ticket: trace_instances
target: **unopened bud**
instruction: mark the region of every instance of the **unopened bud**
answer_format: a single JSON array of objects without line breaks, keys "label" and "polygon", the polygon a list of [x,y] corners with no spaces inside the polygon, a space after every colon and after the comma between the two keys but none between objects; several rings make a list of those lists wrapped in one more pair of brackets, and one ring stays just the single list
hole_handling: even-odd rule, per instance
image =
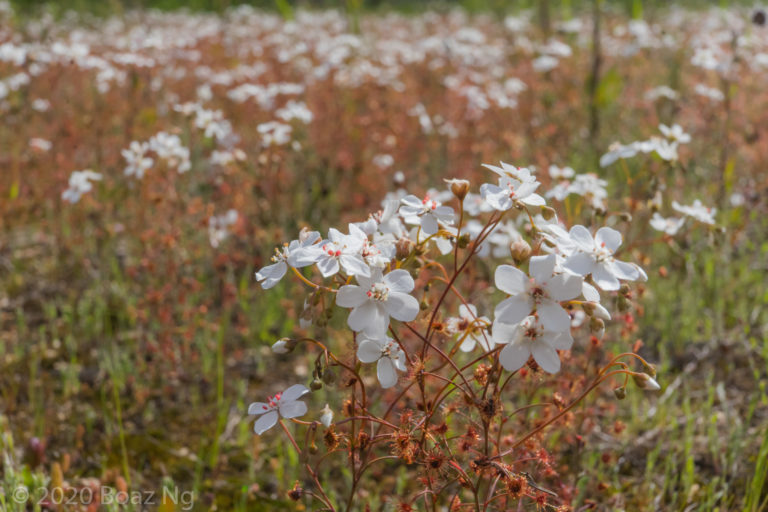
[{"label": "unopened bud", "polygon": [[443,180],[450,185],[451,192],[461,201],[465,198],[469,191],[470,184],[469,181],[461,179],[447,179]]},{"label": "unopened bud", "polygon": [[622,283],[619,290],[619,294],[626,296],[630,294],[631,293],[631,289],[629,285],[625,283]]},{"label": "unopened bud", "polygon": [[607,309],[600,304],[596,302],[586,302],[581,305],[585,312],[589,315],[605,321],[612,319]]},{"label": "unopened bud", "polygon": [[617,307],[620,312],[626,312],[630,310],[631,308],[631,302],[627,299],[625,295],[619,295],[618,298],[617,303]]},{"label": "unopened bud", "polygon": [[316,391],[322,388],[323,386],[323,381],[316,377],[311,383],[310,388],[312,391]]},{"label": "unopened bud", "polygon": [[471,237],[469,233],[463,233],[458,239],[457,244],[459,248],[464,249],[469,246],[470,240],[471,242]]},{"label": "unopened bud", "polygon": [[651,377],[655,379],[657,372],[655,366],[649,364],[645,364],[643,365],[646,371]]},{"label": "unopened bud", "polygon": [[654,378],[649,375],[645,373],[640,373],[636,374],[633,374],[633,379],[636,385],[642,389],[647,390],[653,391],[657,391],[661,389],[660,385],[658,383]]},{"label": "unopened bud", "polygon": [[510,245],[510,249],[512,257],[516,264],[520,265],[529,259],[531,255],[532,250],[529,244],[525,240],[519,239]]},{"label": "unopened bud", "polygon": [[322,374],[322,381],[327,385],[333,385],[336,381],[336,372],[331,368],[325,368]]},{"label": "unopened bud", "polygon": [[546,206],[541,206],[541,214],[544,219],[548,221],[551,220],[556,217],[556,212],[553,208]]},{"label": "unopened bud", "polygon": [[590,320],[590,329],[593,334],[600,339],[603,337],[605,330],[605,324],[603,320],[594,316]]},{"label": "unopened bud", "polygon": [[301,498],[303,494],[303,490],[299,485],[298,481],[297,481],[294,486],[288,493],[289,498],[294,501],[299,501]]},{"label": "unopened bud", "polygon": [[290,352],[294,349],[296,345],[296,341],[289,338],[281,338],[271,346],[273,352],[277,354],[286,354]]},{"label": "unopened bud", "polygon": [[396,258],[400,260],[405,260],[410,254],[413,248],[414,244],[412,241],[406,238],[400,238],[396,243]]},{"label": "unopened bud", "polygon": [[326,404],[323,410],[320,418],[320,422],[327,428],[329,428],[333,420],[333,412],[330,408],[328,404]]},{"label": "unopened bud", "polygon": [[618,216],[622,221],[627,222],[631,222],[632,220],[632,215],[628,212],[621,212]]},{"label": "unopened bud", "polygon": [[627,397],[626,396],[626,391],[625,387],[621,386],[621,387],[614,388],[613,392],[618,400],[622,400]]}]

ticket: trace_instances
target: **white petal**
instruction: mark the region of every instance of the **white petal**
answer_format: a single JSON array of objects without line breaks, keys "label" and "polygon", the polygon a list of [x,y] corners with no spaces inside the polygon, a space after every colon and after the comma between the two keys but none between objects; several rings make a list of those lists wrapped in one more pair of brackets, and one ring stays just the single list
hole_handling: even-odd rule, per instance
[{"label": "white petal", "polygon": [[618,290],[620,286],[618,279],[609,271],[604,264],[595,265],[592,275],[597,286],[603,290],[608,291]]},{"label": "white petal", "polygon": [[340,262],[347,274],[351,275],[368,277],[371,275],[370,268],[361,255],[354,255],[344,254],[340,256]]},{"label": "white petal", "polygon": [[249,405],[248,412],[249,415],[260,415],[266,413],[269,409],[269,405],[266,403],[258,402],[254,402]]},{"label": "white petal", "polygon": [[547,203],[544,198],[538,194],[533,193],[521,199],[521,202],[530,206],[543,206]]},{"label": "white petal", "polygon": [[506,299],[497,305],[494,312],[495,320],[504,323],[511,324],[515,324],[521,321],[530,314],[533,308],[534,304],[533,300],[530,295],[524,294],[520,294]]},{"label": "white petal", "polygon": [[367,301],[352,310],[348,318],[348,326],[354,331],[359,332],[364,330],[377,319],[378,313],[376,305],[371,301]]},{"label": "white petal", "polygon": [[284,276],[287,271],[287,265],[283,260],[263,268],[256,273],[256,280],[261,283],[263,289],[268,289],[275,286]]},{"label": "white petal", "polygon": [[556,373],[560,368],[560,360],[557,351],[551,346],[545,342],[541,341],[531,343],[531,352],[536,362],[545,372],[552,373]]},{"label": "white petal", "polygon": [[397,373],[391,358],[385,357],[380,359],[377,365],[377,376],[382,388],[386,389],[394,386],[397,382]]},{"label": "white petal", "polygon": [[336,295],[336,304],[341,307],[354,308],[359,306],[367,300],[366,294],[362,287],[354,285],[345,285],[340,287]]},{"label": "white petal", "polygon": [[499,265],[495,272],[495,284],[497,288],[510,295],[515,295],[523,293],[527,290],[528,279],[527,275],[515,267],[508,265]]},{"label": "white petal", "polygon": [[411,194],[401,198],[401,204],[409,206],[415,208],[422,208],[423,205],[421,200],[416,196]]},{"label": "white petal", "polygon": [[492,339],[495,344],[501,344],[514,343],[520,336],[519,324],[508,324],[496,321],[492,327]]},{"label": "white petal", "polygon": [[305,386],[301,384],[295,384],[290,387],[284,391],[281,395],[280,400],[291,401],[296,400],[302,396],[310,392],[310,390]]},{"label": "white petal", "polygon": [[586,282],[582,282],[582,293],[584,297],[587,301],[596,302],[600,303],[600,295],[598,289]]},{"label": "white petal", "polygon": [[266,431],[271,428],[277,423],[278,417],[278,412],[273,410],[262,416],[254,423],[254,432],[259,435],[263,434]]},{"label": "white petal", "polygon": [[463,352],[469,352],[473,350],[476,344],[476,341],[473,336],[469,335],[467,335],[463,341],[459,348]]},{"label": "white petal", "polygon": [[611,252],[615,252],[622,243],[622,237],[620,232],[609,227],[602,227],[596,232],[594,240],[597,246],[605,245]]},{"label": "white petal", "polygon": [[293,418],[304,415],[307,411],[307,407],[305,403],[300,401],[293,401],[285,402],[284,403],[282,399],[279,405],[279,411],[281,416],[288,419]]},{"label": "white petal", "polygon": [[547,287],[547,291],[552,299],[557,301],[570,300],[576,297],[582,293],[582,286],[583,280],[580,276],[576,276],[568,274],[561,274],[552,278],[549,282]]},{"label": "white petal", "polygon": [[417,299],[407,294],[398,292],[390,292],[388,299],[385,304],[388,313],[394,318],[400,321],[408,322],[414,320],[418,314],[419,310],[419,303]]},{"label": "white petal", "polygon": [[439,229],[437,220],[434,216],[428,213],[421,217],[421,224],[422,232],[427,235],[432,235],[437,233]]},{"label": "white petal", "polygon": [[378,340],[368,339],[363,339],[358,346],[357,356],[360,361],[364,363],[373,363],[380,359],[382,355],[382,345]]},{"label": "white petal", "polygon": [[317,263],[317,266],[323,276],[327,278],[338,273],[340,267],[339,263],[337,259],[333,257],[321,258]]},{"label": "white petal", "polygon": [[383,277],[383,281],[388,285],[390,291],[408,293],[412,291],[415,285],[413,279],[408,271],[401,269],[397,269],[389,273]]},{"label": "white petal", "polygon": [[563,268],[580,276],[585,276],[593,272],[597,266],[593,257],[587,253],[581,252],[577,252],[566,259],[563,264]]},{"label": "white petal", "polygon": [[499,355],[499,360],[504,368],[508,371],[516,371],[526,364],[531,354],[530,348],[528,343],[512,343],[503,348]]},{"label": "white petal", "polygon": [[544,283],[550,280],[553,273],[556,261],[556,257],[553,253],[545,256],[534,256],[530,258],[529,269],[530,275],[534,278],[537,283]]},{"label": "white petal", "polygon": [[608,266],[609,271],[619,279],[631,281],[637,280],[640,276],[637,267],[629,263],[617,260],[613,260]]},{"label": "white petal", "polygon": [[542,325],[545,329],[557,332],[565,332],[569,331],[571,322],[570,316],[568,314],[558,303],[551,301],[543,301],[538,307],[539,318]]},{"label": "white petal", "polygon": [[476,317],[477,319],[477,309],[474,305],[470,304],[470,305],[461,304],[459,307],[459,316],[473,322]]},{"label": "white petal", "polygon": [[580,225],[577,225],[572,227],[569,233],[571,238],[578,246],[584,250],[589,251],[594,250],[594,241],[591,234],[585,227]]}]

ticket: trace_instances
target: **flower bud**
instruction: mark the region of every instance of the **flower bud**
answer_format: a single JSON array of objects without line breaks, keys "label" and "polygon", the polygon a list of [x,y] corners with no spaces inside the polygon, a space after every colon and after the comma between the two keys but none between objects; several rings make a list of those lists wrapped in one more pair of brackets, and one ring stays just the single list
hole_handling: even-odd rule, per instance
[{"label": "flower bud", "polygon": [[600,304],[596,302],[586,302],[582,304],[583,310],[590,316],[595,317],[604,321],[611,320],[610,312]]},{"label": "flower bud", "polygon": [[541,206],[541,214],[544,219],[548,221],[551,220],[556,217],[556,212],[553,208],[546,206]]},{"label": "flower bud", "polygon": [[323,382],[319,378],[315,377],[311,383],[310,388],[312,391],[316,391],[322,388],[323,386]]},{"label": "flower bud", "polygon": [[290,352],[294,349],[296,345],[296,341],[289,338],[282,338],[273,344],[271,348],[273,353],[280,354],[286,354]]},{"label": "flower bud", "polygon": [[330,408],[328,404],[326,403],[319,421],[327,428],[329,428],[333,420],[333,412]]},{"label": "flower bud", "polygon": [[622,400],[627,397],[626,396],[626,391],[625,387],[621,386],[613,389],[615,395],[618,400]]},{"label": "flower bud", "polygon": [[530,258],[532,250],[529,244],[525,240],[519,239],[510,245],[510,249],[512,257],[517,265],[522,264]]},{"label": "flower bud", "polygon": [[628,212],[621,212],[618,216],[622,221],[627,222],[631,222],[632,220],[632,215]]},{"label": "flower bud", "polygon": [[657,391],[661,389],[661,388],[657,381],[649,375],[645,373],[641,373],[637,374],[632,375],[634,381],[637,386],[644,390]]},{"label": "flower bud", "polygon": [[605,330],[605,324],[603,320],[594,316],[590,320],[590,329],[593,334],[600,339],[603,337]]},{"label": "flower bud", "polygon": [[626,312],[630,310],[631,308],[631,302],[627,299],[625,295],[619,295],[617,299],[617,307],[620,312]]},{"label": "flower bud", "polygon": [[336,381],[337,373],[331,368],[325,368],[322,374],[322,379],[325,385],[333,385]]},{"label": "flower bud", "polygon": [[459,248],[464,249],[469,246],[470,240],[471,242],[471,237],[469,233],[463,233],[458,239],[457,243]]},{"label": "flower bud", "polygon": [[413,248],[414,244],[412,241],[404,237],[399,239],[396,243],[396,258],[399,260],[403,260],[407,258],[410,254]]},{"label": "flower bud", "polygon": [[445,179],[444,181],[450,185],[451,192],[461,201],[465,198],[469,191],[470,184],[469,181],[461,179]]}]

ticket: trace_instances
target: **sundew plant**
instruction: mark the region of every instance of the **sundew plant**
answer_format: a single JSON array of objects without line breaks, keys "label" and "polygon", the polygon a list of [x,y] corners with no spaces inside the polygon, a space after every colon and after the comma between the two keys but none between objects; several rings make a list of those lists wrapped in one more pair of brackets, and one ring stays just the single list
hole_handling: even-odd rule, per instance
[{"label": "sundew plant", "polygon": [[[400,509],[509,510],[526,497],[540,506],[559,507],[558,493],[535,485],[535,474],[555,471],[542,440],[551,424],[568,419],[570,411],[601,385],[613,386],[617,399],[624,398],[631,384],[645,390],[659,390],[654,366],[630,350],[602,360],[592,348],[600,344],[613,314],[605,305],[632,299],[632,282],[648,280],[645,271],[634,262],[621,260],[622,232],[610,226],[564,225],[539,191],[541,184],[531,169],[504,164],[485,166],[493,179],[473,192],[469,180],[447,179],[449,190],[431,190],[419,197],[403,190],[384,199],[382,209],[342,231],[330,227],[327,238],[307,229],[275,251],[274,263],[257,271],[256,280],[267,290],[286,277],[299,279],[308,288],[300,323],[307,336],[280,339],[271,347],[275,353],[310,354],[315,363],[310,388],[298,383],[248,407],[257,435],[277,435],[268,431],[277,425],[299,455],[314,484],[304,488],[297,483],[289,495],[296,501],[308,496],[330,511],[363,501],[366,486],[377,486],[369,471],[374,465],[401,464],[420,487],[408,496],[377,487],[377,494],[399,504]],[[316,469],[322,463],[347,465],[346,499],[330,497]],[[312,391],[338,381],[341,406],[337,412],[326,405],[320,416],[307,414]],[[331,333],[318,329],[335,316],[345,316],[346,329]],[[524,413],[533,407],[544,411],[533,424]],[[597,190],[587,188],[583,193],[594,197]]]},{"label": "sundew plant", "polygon": [[[575,0],[438,2],[433,8],[420,3],[324,0],[322,9],[298,8],[319,2],[275,1],[262,10],[235,0],[40,2],[0,1],[0,510],[170,510],[394,512],[523,511],[768,511],[768,16],[761,6],[723,0],[715,7],[687,0]],[[165,495],[177,501],[130,503],[127,497]],[[172,9],[171,4],[212,5],[215,11]]]}]

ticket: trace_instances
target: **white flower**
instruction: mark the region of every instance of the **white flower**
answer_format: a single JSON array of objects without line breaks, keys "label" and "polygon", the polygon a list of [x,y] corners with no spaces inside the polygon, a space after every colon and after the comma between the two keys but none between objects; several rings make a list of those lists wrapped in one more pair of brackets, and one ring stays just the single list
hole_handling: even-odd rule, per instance
[{"label": "white flower", "polygon": [[690,135],[684,132],[682,128],[679,124],[675,124],[670,127],[664,124],[660,124],[659,128],[663,135],[672,141],[677,142],[683,144],[689,143],[691,139]]},{"label": "white flower", "polygon": [[272,345],[271,349],[273,353],[280,354],[286,354],[292,351],[293,343],[290,339],[286,338],[281,338],[276,342]]},{"label": "white flower", "polygon": [[452,208],[446,206],[442,206],[441,203],[427,195],[421,200],[414,195],[408,195],[401,199],[402,205],[400,208],[400,212],[404,217],[407,223],[420,225],[423,233],[429,236],[436,234],[439,229],[439,223],[449,224],[453,223],[454,217],[454,212]]},{"label": "white flower", "polygon": [[650,225],[655,229],[663,232],[668,235],[672,236],[676,235],[685,222],[684,218],[677,218],[673,217],[667,218],[663,217],[656,211],[650,221]]},{"label": "white flower", "polygon": [[283,392],[268,398],[267,402],[255,402],[249,405],[248,414],[256,416],[263,415],[254,424],[254,432],[259,435],[271,428],[277,423],[279,416],[288,419],[298,417],[306,414],[307,410],[306,404],[297,400],[310,391],[305,385],[297,384],[290,387]]},{"label": "white flower", "polygon": [[209,218],[208,228],[209,234],[209,240],[212,247],[216,248],[229,236],[229,227],[235,224],[239,217],[238,212],[233,209],[229,209],[225,214],[217,216],[213,216]]},{"label": "white flower", "polygon": [[477,317],[477,308],[473,305],[465,305],[463,304],[459,306],[459,317],[452,317],[447,319],[446,324],[446,328],[448,332],[458,335],[464,340],[459,348],[464,352],[468,352],[474,349],[476,345],[480,345],[484,352],[490,350],[490,338],[487,329],[491,322],[488,317]]},{"label": "white flower", "polygon": [[571,239],[575,245],[576,250],[563,262],[563,267],[577,275],[584,276],[591,274],[597,286],[606,291],[618,290],[620,285],[619,279],[632,281],[648,279],[638,266],[615,259],[613,255],[621,244],[622,238],[620,232],[608,227],[601,227],[594,236],[583,226],[578,225],[572,227],[569,233]]},{"label": "white flower", "polygon": [[521,368],[528,360],[531,355],[540,367],[548,373],[556,373],[560,368],[560,360],[557,350],[569,350],[574,342],[569,331],[557,332],[546,329],[535,316],[528,316],[520,324],[511,325],[496,321],[493,326],[493,340],[498,344],[507,344],[499,354],[499,359],[503,367],[509,371],[515,371]]},{"label": "white flower", "polygon": [[415,285],[414,280],[406,270],[398,269],[383,276],[380,270],[375,270],[370,277],[356,276],[358,285],[346,285],[339,288],[336,298],[337,305],[352,309],[348,319],[348,324],[351,329],[357,332],[363,332],[370,336],[384,335],[388,327],[390,316],[400,321],[406,322],[414,320],[419,311],[419,302],[408,293],[412,291]]},{"label": "white flower", "polygon": [[482,196],[487,203],[494,208],[501,211],[505,211],[520,203],[531,206],[542,206],[546,203],[543,197],[535,193],[540,183],[534,179],[533,181],[521,181],[517,179],[508,177],[500,177],[498,186],[488,183],[481,185],[480,190]]},{"label": "white flower", "polygon": [[377,377],[382,388],[386,389],[394,386],[397,382],[397,370],[402,371],[406,371],[405,360],[405,354],[394,340],[386,337],[361,337],[357,352],[357,356],[360,361],[364,363],[370,363],[377,362]]},{"label": "white flower", "polygon": [[319,232],[310,232],[305,229],[300,232],[299,240],[295,240],[285,245],[280,249],[275,250],[276,254],[271,258],[275,263],[262,268],[255,274],[257,282],[261,284],[263,289],[268,289],[273,287],[283,278],[287,271],[289,265],[295,268],[301,268],[312,264],[316,261],[311,257],[307,257],[305,250],[313,245],[320,237]]},{"label": "white flower", "polygon": [[357,225],[349,224],[350,235],[345,235],[334,228],[330,228],[328,238],[319,244],[310,247],[301,251],[304,258],[314,260],[324,278],[337,274],[342,267],[348,275],[369,277],[371,273],[370,268],[363,257],[362,252],[368,240],[367,236]]},{"label": "white flower", "polygon": [[333,420],[333,412],[327,403],[326,404],[322,411],[322,414],[320,418],[320,422],[327,428],[329,428]]},{"label": "white flower", "polygon": [[89,170],[85,170],[83,171],[76,171],[71,174],[68,183],[69,187],[62,194],[62,199],[71,203],[75,203],[79,201],[82,195],[92,190],[93,186],[91,180],[102,180],[102,175]]},{"label": "white flower", "polygon": [[693,218],[700,222],[712,225],[715,224],[714,216],[717,210],[714,208],[704,206],[699,199],[696,199],[691,206],[682,205],[673,200],[672,208],[680,213]]},{"label": "white flower", "polygon": [[137,141],[132,141],[129,146],[129,149],[124,149],[120,152],[128,164],[124,171],[125,176],[134,176],[139,179],[143,178],[145,171],[149,169],[153,164],[153,160],[145,156],[146,152],[150,149],[147,143],[141,143]]},{"label": "white flower", "polygon": [[496,321],[511,324],[519,323],[535,309],[542,325],[550,331],[569,331],[571,320],[567,312],[560,306],[559,302],[573,299],[582,292],[582,277],[565,274],[553,275],[557,256],[551,254],[546,256],[531,256],[529,267],[531,278],[515,267],[508,265],[500,265],[495,271],[495,283],[497,288],[512,296],[497,305],[494,313]]},{"label": "white flower", "polygon": [[548,171],[551,178],[556,180],[563,179],[568,179],[574,177],[575,173],[574,169],[570,167],[565,167],[561,168],[554,165],[550,165]]}]

